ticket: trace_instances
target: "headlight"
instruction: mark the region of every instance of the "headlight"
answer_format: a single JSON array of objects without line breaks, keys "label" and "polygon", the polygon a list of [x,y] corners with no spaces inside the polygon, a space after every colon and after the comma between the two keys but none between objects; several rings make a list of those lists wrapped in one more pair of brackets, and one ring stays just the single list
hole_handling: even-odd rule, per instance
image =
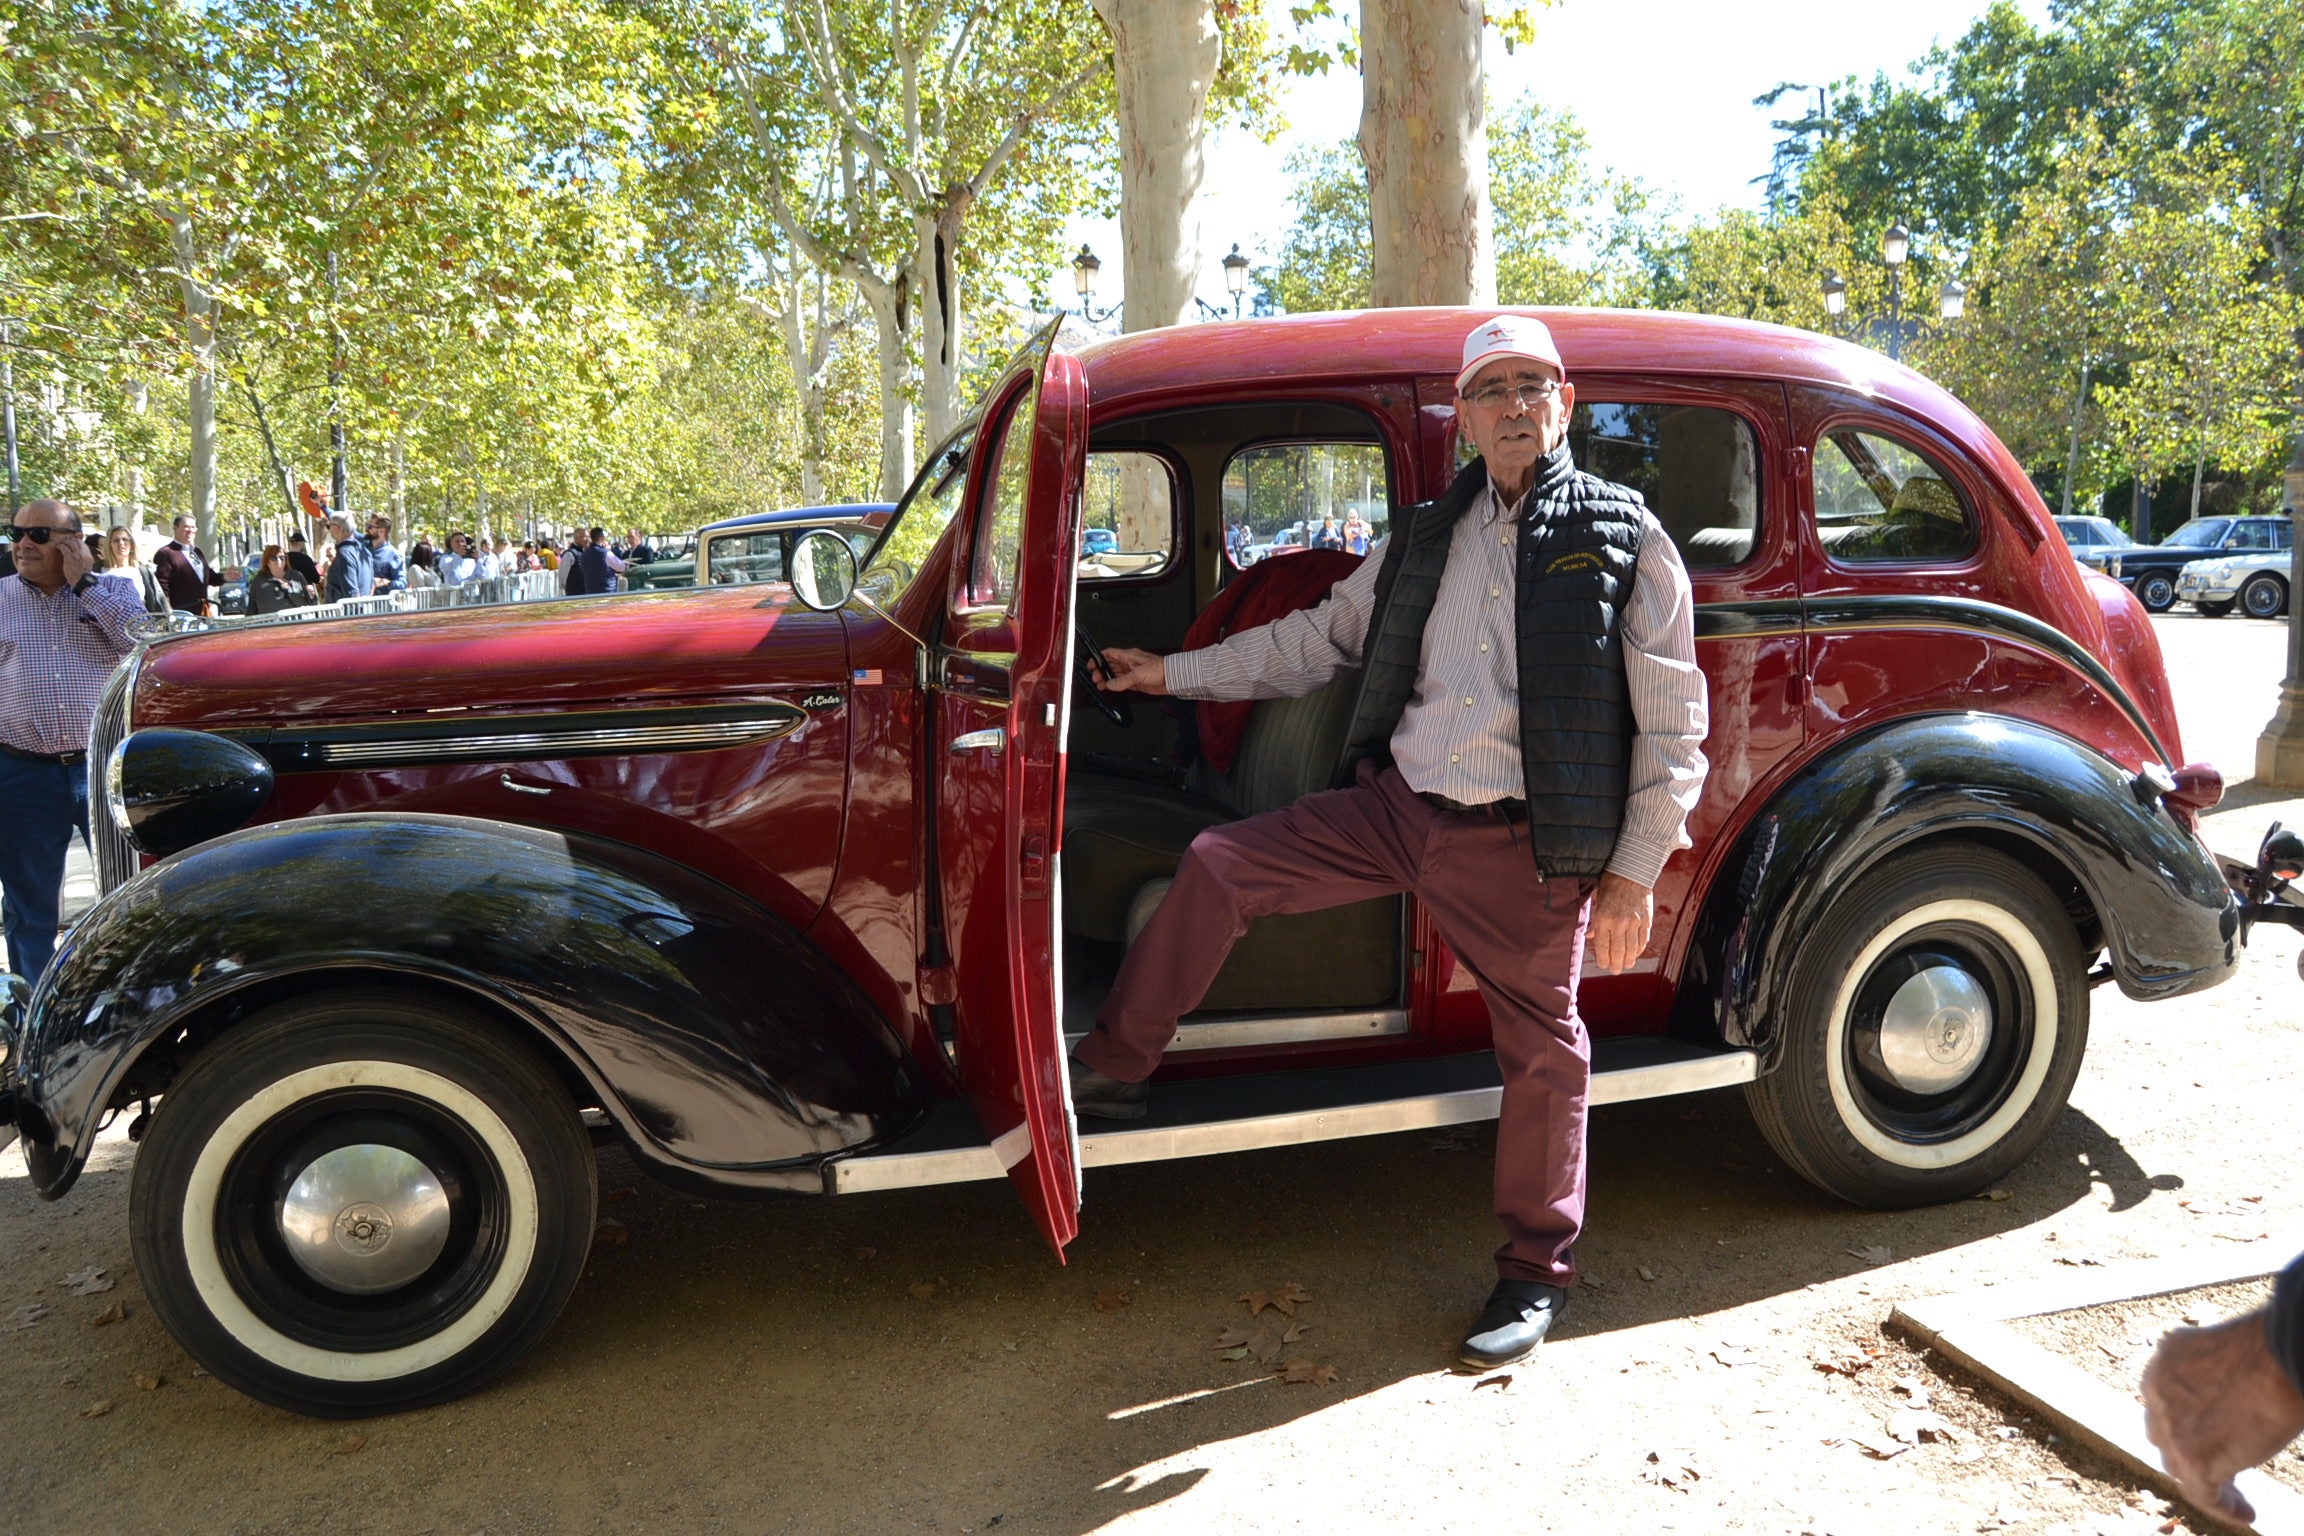
[{"label": "headlight", "polygon": [[159,859],[241,827],[266,802],[273,786],[273,768],[263,757],[239,742],[211,733],[167,728],[152,728],[133,732],[111,752],[106,768],[106,802],[115,823],[143,852]]}]

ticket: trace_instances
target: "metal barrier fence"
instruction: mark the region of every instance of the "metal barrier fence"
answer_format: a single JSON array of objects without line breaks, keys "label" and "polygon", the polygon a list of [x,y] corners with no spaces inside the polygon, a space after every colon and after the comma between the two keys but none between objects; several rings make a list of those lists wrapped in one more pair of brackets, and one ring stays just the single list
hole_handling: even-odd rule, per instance
[{"label": "metal barrier fence", "polygon": [[472,581],[457,585],[422,588],[290,608],[263,615],[220,615],[204,618],[182,613],[145,620],[135,631],[144,638],[229,626],[269,625],[457,607],[495,605],[560,597],[557,572],[537,571]]}]

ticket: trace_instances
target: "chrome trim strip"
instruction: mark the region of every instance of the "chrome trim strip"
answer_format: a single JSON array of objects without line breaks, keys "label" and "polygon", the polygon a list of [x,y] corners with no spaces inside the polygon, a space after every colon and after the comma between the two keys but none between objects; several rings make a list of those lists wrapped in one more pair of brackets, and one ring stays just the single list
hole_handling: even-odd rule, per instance
[{"label": "chrome trim strip", "polygon": [[116,802],[110,792],[110,767],[117,749],[129,733],[136,690],[146,652],[139,646],[107,682],[92,720],[92,733],[87,761],[89,810],[88,831],[100,893],[107,895],[135,876],[141,869],[141,858],[112,813]]},{"label": "chrome trim strip", "polygon": [[[1180,1025],[1166,1055],[1203,1051],[1321,1041],[1354,1040],[1410,1034],[1413,1025],[1406,1009],[1384,1009],[1345,1013],[1326,1013],[1225,1019]],[[1065,1035],[1068,1049],[1085,1037],[1085,1031]]]},{"label": "chrome trim strip", "polygon": [[[1100,1131],[1079,1137],[1079,1162],[1083,1168],[1176,1159],[1476,1122],[1497,1117],[1501,1088],[1481,1089],[1193,1125]],[[1006,1173],[992,1147],[979,1145],[934,1152],[869,1155],[834,1162],[826,1187],[833,1193],[846,1194],[1001,1178]],[[1598,1105],[1674,1095],[1749,1082],[1758,1076],[1756,1051],[1724,1051],[1691,1060],[1595,1073],[1589,1102]]]},{"label": "chrome trim strip", "polygon": [[806,716],[795,710],[791,714],[683,725],[602,728],[546,732],[517,732],[424,739],[407,737],[363,742],[314,742],[309,749],[311,760],[326,766],[483,760],[576,752],[624,754],[733,747],[754,744],[791,733]]}]

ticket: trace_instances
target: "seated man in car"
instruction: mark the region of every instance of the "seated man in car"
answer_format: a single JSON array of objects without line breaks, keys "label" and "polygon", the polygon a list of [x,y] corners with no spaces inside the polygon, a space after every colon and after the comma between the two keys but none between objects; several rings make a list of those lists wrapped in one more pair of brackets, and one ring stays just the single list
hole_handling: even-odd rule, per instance
[{"label": "seated man in car", "polygon": [[1585,941],[1604,970],[1629,969],[1648,944],[1654,884],[1702,790],[1708,703],[1694,653],[1692,592],[1680,555],[1635,491],[1576,471],[1565,440],[1575,393],[1546,326],[1505,315],[1472,330],[1457,380],[1459,428],[1481,453],[1442,498],[1401,512],[1385,545],[1321,603],[1202,650],[1166,657],[1122,648],[1105,652],[1114,690],[1221,699],[1304,695],[1353,665],[1367,670],[1348,741],[1349,785],[1198,834],[1165,897],[1126,954],[1111,992],[1071,1065],[1075,1104],[1081,1115],[1131,1119],[1147,1113],[1149,1079],[1183,1015],[1197,1006],[1249,919],[1410,891],[1428,910],[1487,1000],[1502,1083],[1494,1203],[1507,1237],[1495,1256],[1500,1279],[1460,1347],[1463,1364],[1486,1369],[1530,1354],[1562,1311],[1585,1204],[1585,1131],[1590,1049],[1575,1003]]}]

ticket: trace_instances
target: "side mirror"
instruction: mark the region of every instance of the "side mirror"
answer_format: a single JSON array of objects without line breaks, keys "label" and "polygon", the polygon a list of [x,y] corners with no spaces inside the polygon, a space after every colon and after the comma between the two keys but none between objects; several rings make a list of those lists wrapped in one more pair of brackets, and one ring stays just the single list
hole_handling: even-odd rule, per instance
[{"label": "side mirror", "polygon": [[2293,830],[2283,830],[2276,821],[2268,831],[2260,847],[2258,862],[2258,872],[2292,881],[2304,876],[2304,836]]},{"label": "side mirror", "polygon": [[832,530],[819,528],[804,534],[793,547],[791,580],[795,594],[803,604],[817,611],[830,611],[839,608],[853,592],[858,576],[855,552],[846,539]]}]

